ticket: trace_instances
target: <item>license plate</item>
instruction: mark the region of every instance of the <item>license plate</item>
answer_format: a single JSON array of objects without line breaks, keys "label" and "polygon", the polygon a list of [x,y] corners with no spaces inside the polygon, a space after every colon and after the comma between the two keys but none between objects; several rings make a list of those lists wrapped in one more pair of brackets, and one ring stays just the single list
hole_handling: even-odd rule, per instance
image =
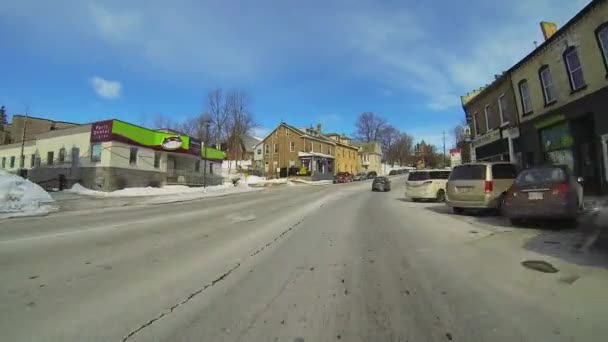
[{"label": "license plate", "polygon": [[528,195],[528,199],[531,200],[542,200],[543,198],[543,193],[541,192],[529,192]]},{"label": "license plate", "polygon": [[471,189],[469,188],[456,188],[457,192],[460,193],[466,193],[470,192]]}]

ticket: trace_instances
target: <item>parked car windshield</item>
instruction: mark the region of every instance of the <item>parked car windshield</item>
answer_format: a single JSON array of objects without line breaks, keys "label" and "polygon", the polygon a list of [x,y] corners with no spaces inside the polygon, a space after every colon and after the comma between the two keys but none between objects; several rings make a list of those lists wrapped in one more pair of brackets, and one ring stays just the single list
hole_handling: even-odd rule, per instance
[{"label": "parked car windshield", "polygon": [[492,177],[495,179],[515,179],[517,175],[517,170],[515,166],[516,165],[508,164],[495,164],[497,165],[492,165]]},{"label": "parked car windshield", "polygon": [[431,179],[430,178],[429,172],[411,172],[408,177],[408,181],[419,181]]},{"label": "parked car windshield", "polygon": [[450,180],[485,180],[486,174],[486,165],[461,165],[456,167],[452,170]]},{"label": "parked car windshield", "polygon": [[553,168],[544,168],[530,169],[522,171],[517,177],[515,183],[518,185],[525,185],[549,183],[558,183],[567,181],[567,176],[565,172],[561,168],[555,167]]}]

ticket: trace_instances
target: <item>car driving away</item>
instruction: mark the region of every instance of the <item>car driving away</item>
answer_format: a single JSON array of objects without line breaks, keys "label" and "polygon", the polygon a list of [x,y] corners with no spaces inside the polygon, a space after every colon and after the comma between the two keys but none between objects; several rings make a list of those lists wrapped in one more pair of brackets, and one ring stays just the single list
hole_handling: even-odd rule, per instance
[{"label": "car driving away", "polygon": [[462,213],[467,209],[499,209],[501,206],[507,191],[517,176],[517,169],[515,165],[507,162],[481,162],[459,165],[453,169],[447,184],[447,193],[446,204],[451,207],[454,213]]},{"label": "car driving away", "polygon": [[391,182],[389,178],[384,176],[379,176],[374,179],[372,183],[372,191],[380,191],[384,192],[392,190],[391,189]]},{"label": "car driving away", "polygon": [[533,168],[524,170],[519,174],[514,183],[507,193],[504,203],[504,211],[513,225],[518,225],[527,219],[558,219],[570,223],[575,222],[578,214],[583,206],[583,199],[582,179],[578,180],[572,175],[567,166],[563,165],[554,165]]},{"label": "car driving away", "polygon": [[422,199],[431,200],[435,200],[442,203],[445,199],[446,182],[450,175],[450,170],[430,170],[416,170],[410,172],[406,181],[406,186],[405,197],[410,199],[413,201],[417,201]]}]

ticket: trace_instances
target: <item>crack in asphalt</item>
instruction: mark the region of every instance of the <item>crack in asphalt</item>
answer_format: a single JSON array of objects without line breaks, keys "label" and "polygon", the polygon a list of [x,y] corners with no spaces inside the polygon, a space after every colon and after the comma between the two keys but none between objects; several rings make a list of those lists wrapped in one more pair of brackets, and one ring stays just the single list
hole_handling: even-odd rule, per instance
[{"label": "crack in asphalt", "polygon": [[[179,307],[185,304],[209,288],[224,280],[233,272],[241,266],[241,263],[237,263],[225,272],[202,287],[189,295],[182,301],[172,306],[154,318],[141,325],[124,337],[121,341],[125,342],[146,328],[150,326],[164,317],[170,314]],[[304,217],[293,225],[279,234],[272,240],[261,247],[248,256],[250,257],[254,257],[265,249],[273,244],[288,233],[293,230],[303,222]]]}]

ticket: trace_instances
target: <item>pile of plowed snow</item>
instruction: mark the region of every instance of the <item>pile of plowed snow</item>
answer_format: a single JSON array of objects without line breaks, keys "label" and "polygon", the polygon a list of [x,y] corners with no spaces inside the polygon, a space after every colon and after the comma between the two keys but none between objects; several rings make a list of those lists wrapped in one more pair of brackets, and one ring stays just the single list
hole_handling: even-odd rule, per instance
[{"label": "pile of plowed snow", "polygon": [[47,192],[38,185],[16,175],[0,170],[0,218],[20,216],[43,215],[55,210],[57,208],[50,204],[55,201]]}]

